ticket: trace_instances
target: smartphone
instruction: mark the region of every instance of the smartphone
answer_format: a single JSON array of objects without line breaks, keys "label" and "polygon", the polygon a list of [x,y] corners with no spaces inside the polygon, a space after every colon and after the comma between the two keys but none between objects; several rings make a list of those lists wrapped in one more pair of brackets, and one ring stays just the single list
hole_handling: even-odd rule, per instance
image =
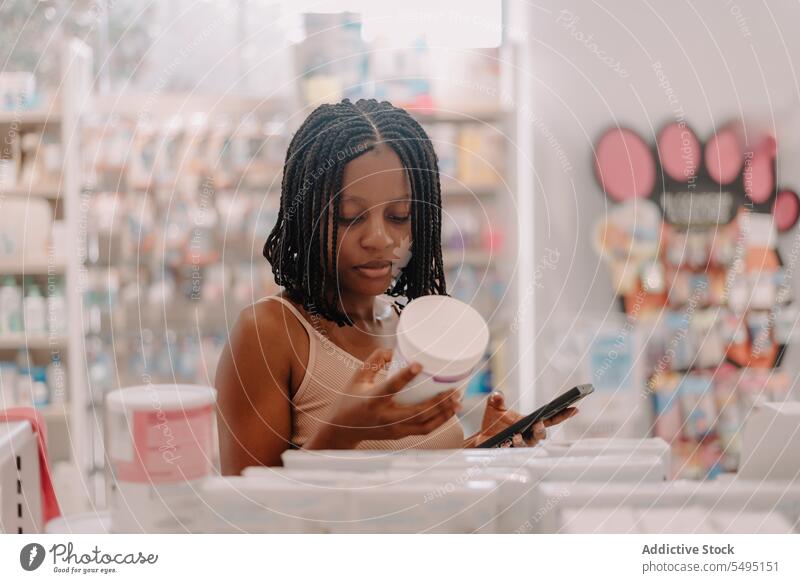
[{"label": "smartphone", "polygon": [[548,403],[489,439],[476,446],[480,448],[486,448],[509,447],[513,442],[513,437],[517,434],[521,434],[525,440],[531,437],[533,425],[537,422],[550,419],[593,392],[594,388],[592,384],[582,384],[571,389],[560,395]]}]

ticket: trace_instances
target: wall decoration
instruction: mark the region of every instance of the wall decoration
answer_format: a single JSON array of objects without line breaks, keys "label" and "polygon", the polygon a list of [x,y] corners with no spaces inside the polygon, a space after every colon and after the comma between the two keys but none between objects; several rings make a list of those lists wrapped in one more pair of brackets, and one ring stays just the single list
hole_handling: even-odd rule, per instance
[{"label": "wall decoration", "polygon": [[595,177],[614,207],[595,225],[594,246],[609,267],[616,292],[630,321],[649,332],[641,349],[649,373],[646,390],[653,408],[652,434],[671,442],[676,457],[675,476],[710,477],[723,470],[735,470],[738,462],[738,432],[750,408],[760,400],[783,400],[788,393],[788,380],[779,367],[797,315],[785,267],[777,247],[778,233],[793,229],[800,217],[800,200],[794,190],[779,184],[776,168],[777,144],[773,136],[749,132],[742,124],[728,123],[703,141],[684,121],[665,124],[657,133],[652,147],[632,129],[613,127],[601,135],[596,146],[594,162]]}]

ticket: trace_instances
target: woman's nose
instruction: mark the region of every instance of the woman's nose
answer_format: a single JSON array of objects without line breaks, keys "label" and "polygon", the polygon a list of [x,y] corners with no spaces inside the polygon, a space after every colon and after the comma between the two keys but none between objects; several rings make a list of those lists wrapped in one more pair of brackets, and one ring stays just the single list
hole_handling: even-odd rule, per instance
[{"label": "woman's nose", "polygon": [[393,240],[387,233],[382,220],[374,220],[370,222],[369,227],[362,243],[365,247],[377,249],[383,249],[392,244]]}]

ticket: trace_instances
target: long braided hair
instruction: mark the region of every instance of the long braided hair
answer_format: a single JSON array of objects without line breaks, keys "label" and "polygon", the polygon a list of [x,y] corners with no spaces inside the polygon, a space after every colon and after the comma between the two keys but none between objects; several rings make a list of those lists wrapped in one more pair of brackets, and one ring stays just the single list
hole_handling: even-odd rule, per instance
[{"label": "long braided hair", "polygon": [[[330,213],[336,218],[339,214],[344,167],[347,163],[373,148],[380,142],[392,148],[406,170],[411,187],[412,257],[385,293],[392,297],[404,296],[408,301],[424,295],[447,295],[441,248],[441,189],[437,157],[429,137],[421,125],[404,110],[384,101],[361,99],[354,103],[345,98],[341,103],[320,105],[310,114],[293,137],[287,150],[282,179],[280,209],[276,223],[264,244],[263,255],[271,265],[275,282],[286,289],[288,295],[310,312],[317,313],[341,326],[354,324],[340,309],[338,284],[331,299],[327,297],[325,286],[336,283],[337,261],[338,221],[332,221],[332,259],[327,245]],[[327,265],[332,265],[333,274],[327,272]],[[405,306],[395,301],[398,311]]]}]

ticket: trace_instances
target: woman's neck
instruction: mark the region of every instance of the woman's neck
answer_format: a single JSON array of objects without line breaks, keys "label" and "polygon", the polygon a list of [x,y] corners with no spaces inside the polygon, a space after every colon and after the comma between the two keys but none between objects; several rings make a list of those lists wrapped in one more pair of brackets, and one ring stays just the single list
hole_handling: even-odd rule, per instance
[{"label": "woman's neck", "polygon": [[[342,291],[339,297],[339,309],[348,316],[354,324],[359,324],[372,325],[384,320],[387,316],[382,307],[376,310],[375,296],[368,295],[352,294]],[[331,291],[329,297],[333,295]]]}]

